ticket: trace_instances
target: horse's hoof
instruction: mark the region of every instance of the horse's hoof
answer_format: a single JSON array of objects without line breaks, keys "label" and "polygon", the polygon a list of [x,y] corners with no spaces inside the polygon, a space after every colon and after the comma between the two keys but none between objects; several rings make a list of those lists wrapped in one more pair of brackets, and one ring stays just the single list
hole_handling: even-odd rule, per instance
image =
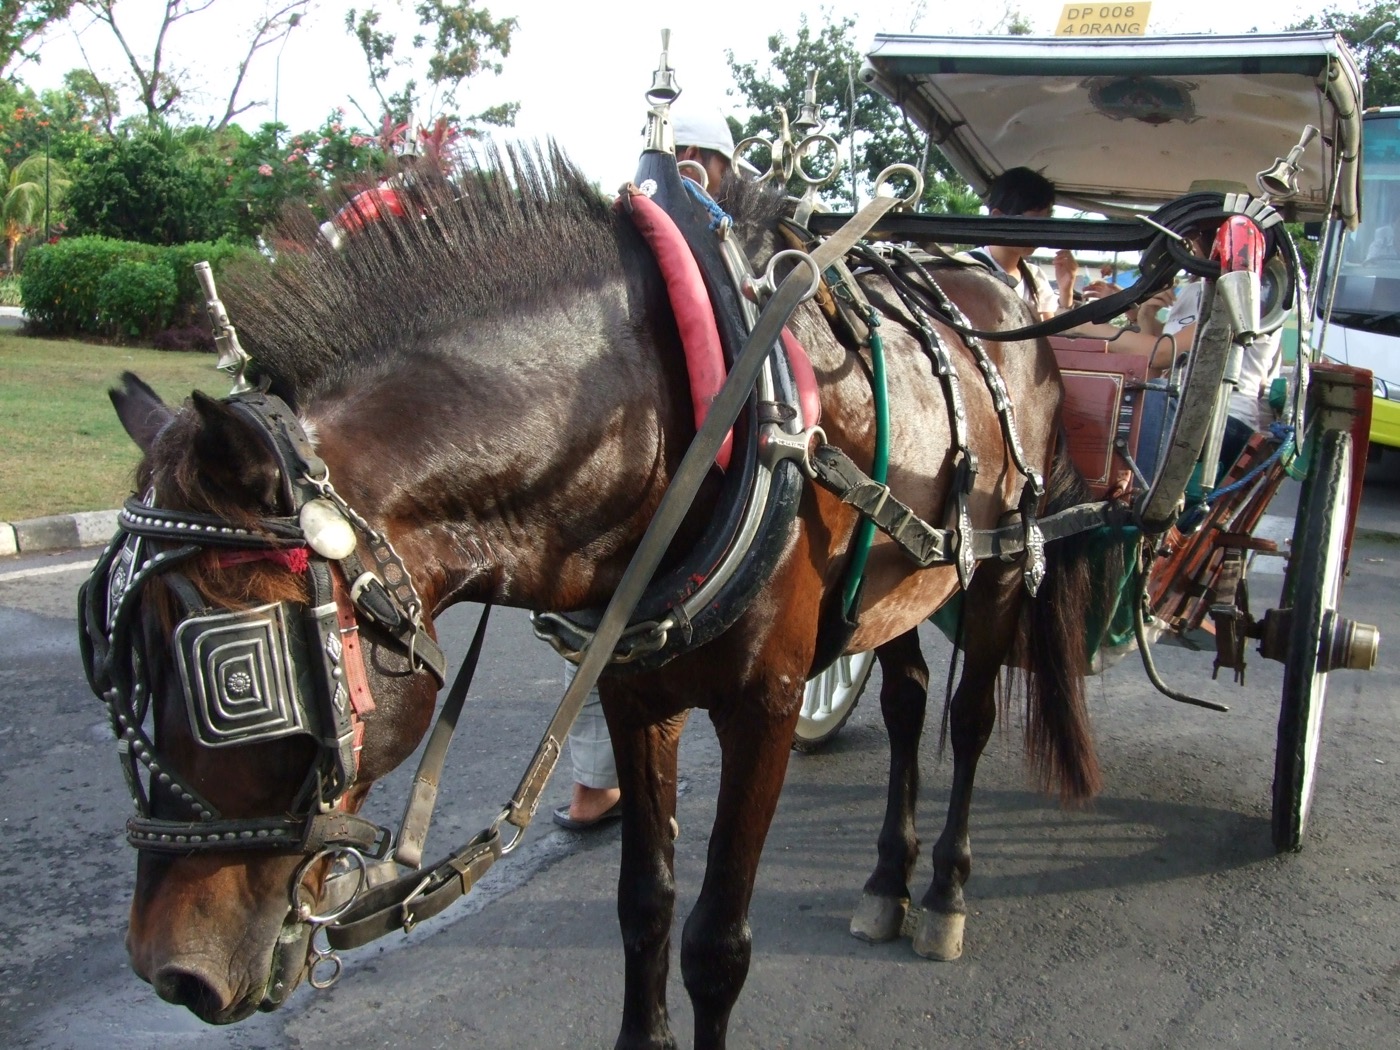
[{"label": "horse's hoof", "polygon": [[905,898],[888,898],[865,892],[858,904],[850,923],[850,932],[853,937],[872,943],[883,943],[894,939],[903,933],[909,910],[909,900]]},{"label": "horse's hoof", "polygon": [[678,822],[674,816],[669,819],[669,829],[670,837],[673,842],[677,840],[680,832]]},{"label": "horse's hoof", "polygon": [[918,914],[918,924],[912,938],[912,945],[915,953],[922,957],[943,961],[957,960],[962,955],[965,914],[949,914],[923,909]]}]

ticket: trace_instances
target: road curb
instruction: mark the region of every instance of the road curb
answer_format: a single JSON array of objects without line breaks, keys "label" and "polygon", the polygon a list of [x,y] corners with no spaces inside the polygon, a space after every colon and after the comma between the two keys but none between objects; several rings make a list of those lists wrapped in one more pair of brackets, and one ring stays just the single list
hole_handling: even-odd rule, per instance
[{"label": "road curb", "polygon": [[118,511],[114,509],[48,516],[16,522],[0,522],[0,556],[72,549],[105,544],[116,530]]}]

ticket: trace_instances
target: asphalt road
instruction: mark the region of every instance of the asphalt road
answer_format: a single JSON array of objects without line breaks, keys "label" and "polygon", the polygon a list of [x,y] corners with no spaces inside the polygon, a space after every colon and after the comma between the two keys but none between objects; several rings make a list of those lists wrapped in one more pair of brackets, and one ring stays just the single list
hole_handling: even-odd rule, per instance
[{"label": "asphalt road", "polygon": [[[1210,680],[1210,655],[1159,646],[1157,662],[1172,685],[1231,703],[1224,715],[1175,704],[1151,690],[1134,656],[1093,682],[1090,694],[1107,789],[1092,807],[1069,813],[1027,788],[1015,727],[995,735],[978,774],[966,954],[954,964],[918,960],[905,941],[873,947],[850,938],[845,926],[871,864],[883,797],[885,747],[873,691],[828,752],[793,757],[753,903],[754,965],[731,1025],[732,1047],[1322,1047],[1394,1047],[1400,1023],[1400,880],[1396,873],[1400,749],[1399,544],[1368,536],[1357,545],[1343,605],[1350,616],[1381,626],[1381,664],[1374,672],[1336,674],[1329,691],[1316,798],[1305,851],[1280,858],[1269,847],[1269,796],[1281,667],[1256,658],[1243,688]],[[618,830],[573,835],[542,820],[473,894],[427,925],[348,955],[345,977],[328,993],[302,988],[285,1010],[217,1030],[160,1001],[128,971],[122,941],[134,857],[120,831],[130,807],[98,703],[86,691],[74,642],[74,593],[94,552],[0,562],[0,815],[6,848],[0,867],[0,1045],[47,1050],[152,1048],[611,1047],[623,983],[614,901]],[[485,824],[510,792],[560,692],[560,661],[530,635],[523,613],[495,617],[483,665],[453,748],[428,854],[444,853]],[[688,726],[682,751],[677,930],[699,887],[719,765],[714,737],[702,716]],[[936,837],[950,773],[932,731],[924,743],[923,838]],[[680,1044],[690,1046],[690,1014],[674,951],[669,999]],[[461,610],[445,620],[448,652],[460,655],[475,612]],[[374,812],[397,818],[405,780],[381,786]],[[1252,578],[1257,607],[1273,598],[1279,576]],[[946,667],[947,647],[930,635],[930,665]],[[548,787],[546,806],[566,797],[566,772]]]}]

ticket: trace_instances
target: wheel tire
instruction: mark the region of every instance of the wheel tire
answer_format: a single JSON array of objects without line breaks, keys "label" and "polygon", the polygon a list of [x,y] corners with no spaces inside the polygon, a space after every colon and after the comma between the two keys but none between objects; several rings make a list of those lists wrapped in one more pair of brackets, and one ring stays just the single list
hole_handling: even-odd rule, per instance
[{"label": "wheel tire", "polygon": [[1345,535],[1351,491],[1351,435],[1344,431],[1329,431],[1323,434],[1294,530],[1288,588],[1292,612],[1279,721],[1273,793],[1272,823],[1273,843],[1280,852],[1300,849],[1313,795],[1316,764],[1327,681],[1327,667],[1320,649],[1339,604],[1344,564]]},{"label": "wheel tire", "polygon": [[839,657],[833,664],[807,682],[804,689],[803,704],[793,740],[793,749],[805,753],[819,750],[837,735],[855,709],[866,685],[875,657],[873,650]]}]

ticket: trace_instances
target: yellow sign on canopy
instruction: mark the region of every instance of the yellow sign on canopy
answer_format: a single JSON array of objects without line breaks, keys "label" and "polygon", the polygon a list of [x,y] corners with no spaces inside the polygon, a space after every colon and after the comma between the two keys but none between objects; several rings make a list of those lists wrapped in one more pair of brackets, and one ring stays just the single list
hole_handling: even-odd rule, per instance
[{"label": "yellow sign on canopy", "polygon": [[1055,31],[1055,36],[1092,37],[1129,36],[1144,35],[1152,3],[1079,3],[1065,5],[1058,25]]}]

